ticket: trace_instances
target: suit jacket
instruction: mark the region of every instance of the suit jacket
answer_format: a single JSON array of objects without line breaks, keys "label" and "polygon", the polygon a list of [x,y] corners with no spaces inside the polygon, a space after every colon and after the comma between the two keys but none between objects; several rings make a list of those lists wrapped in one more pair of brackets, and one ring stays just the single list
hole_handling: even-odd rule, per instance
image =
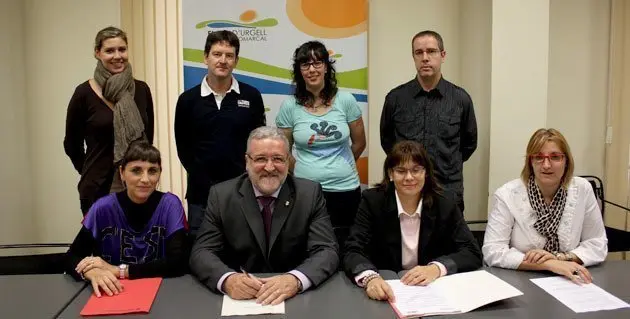
[{"label": "suit jacket", "polygon": [[[397,272],[402,270],[402,245],[400,223],[394,190],[392,186],[389,190],[375,188],[364,191],[357,215],[345,245],[345,253],[343,258],[344,268],[348,276],[352,278],[366,270],[372,270],[376,271],[385,269]],[[429,208],[427,201],[423,201],[420,226],[418,264],[425,265],[433,261],[441,262],[450,274],[478,269],[482,266],[482,255],[477,243],[466,223],[461,212],[453,201],[442,196],[437,196]]]},{"label": "suit jacket", "polygon": [[236,178],[217,184],[210,189],[207,209],[191,252],[190,263],[191,271],[213,291],[217,291],[217,282],[227,272],[239,272],[240,267],[251,273],[278,273],[297,270],[304,274],[314,286],[319,285],[336,271],[339,263],[338,248],[320,184],[288,175],[274,203],[269,243],[267,245],[261,212],[250,180],[247,173]]}]

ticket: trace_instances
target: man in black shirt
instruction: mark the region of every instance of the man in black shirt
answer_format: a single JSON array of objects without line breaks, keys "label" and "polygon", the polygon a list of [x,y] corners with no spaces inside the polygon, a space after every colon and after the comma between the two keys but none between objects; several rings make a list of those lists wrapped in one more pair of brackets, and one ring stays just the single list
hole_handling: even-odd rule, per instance
[{"label": "man in black shirt", "polygon": [[412,54],[417,72],[414,79],[391,90],[386,97],[381,117],[380,129],[381,145],[385,152],[389,153],[396,142],[403,140],[414,140],[423,144],[432,160],[438,180],[457,202],[460,209],[464,211],[463,192],[463,162],[469,159],[477,147],[477,127],[472,100],[466,91],[443,78],[441,72],[441,66],[446,57],[442,37],[435,31],[422,31],[412,38]]},{"label": "man in black shirt", "polygon": [[186,91],[180,95],[176,106],[174,130],[178,155],[188,174],[187,192],[188,214],[191,235],[194,237],[202,221],[210,187],[215,184],[238,176],[245,172],[245,154],[248,135],[253,129],[266,124],[264,105],[260,92],[255,88],[234,78],[232,72],[237,63],[240,45],[238,37],[231,31],[217,31],[208,34],[204,50],[204,62],[208,67],[208,73],[198,85]]}]

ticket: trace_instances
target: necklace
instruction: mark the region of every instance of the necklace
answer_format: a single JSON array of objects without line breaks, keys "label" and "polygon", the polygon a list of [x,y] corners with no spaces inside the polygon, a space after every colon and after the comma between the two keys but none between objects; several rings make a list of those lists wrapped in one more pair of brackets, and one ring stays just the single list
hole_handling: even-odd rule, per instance
[{"label": "necklace", "polygon": [[321,107],[325,108],[329,106],[328,105],[324,103],[320,102],[319,103],[315,103],[311,105],[312,104],[308,103],[305,105],[307,108],[311,108],[316,110],[317,109]]}]

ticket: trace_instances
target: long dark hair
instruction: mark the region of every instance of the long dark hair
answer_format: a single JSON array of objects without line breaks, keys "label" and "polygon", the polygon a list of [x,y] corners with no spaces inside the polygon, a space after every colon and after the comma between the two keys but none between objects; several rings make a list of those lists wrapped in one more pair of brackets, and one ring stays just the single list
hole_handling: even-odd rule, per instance
[{"label": "long dark hair", "polygon": [[313,94],[306,89],[306,84],[301,72],[300,65],[311,61],[321,61],[325,63],[327,71],[324,76],[324,86],[319,96],[322,100],[324,104],[329,105],[338,90],[337,86],[336,73],[334,66],[335,62],[330,60],[329,53],[324,44],[318,41],[310,41],[303,44],[295,50],[293,57],[293,68],[292,75],[295,86],[295,90],[294,95],[297,103],[301,105],[312,104],[315,100]]},{"label": "long dark hair", "polygon": [[433,165],[424,148],[420,143],[413,141],[402,141],[397,143],[393,146],[392,150],[387,156],[384,162],[383,169],[383,180],[375,186],[386,190],[390,190],[394,188],[394,183],[389,180],[389,176],[395,167],[408,162],[412,162],[425,168],[425,178],[424,185],[421,191],[422,197],[425,204],[430,208],[436,196],[442,195],[442,188],[435,177]]}]

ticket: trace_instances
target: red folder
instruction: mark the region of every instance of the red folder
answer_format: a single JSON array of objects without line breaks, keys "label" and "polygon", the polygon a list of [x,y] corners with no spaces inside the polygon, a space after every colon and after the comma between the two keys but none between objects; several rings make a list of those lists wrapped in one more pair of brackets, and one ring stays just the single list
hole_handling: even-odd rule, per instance
[{"label": "red folder", "polygon": [[151,307],[163,278],[144,278],[146,279],[126,280],[120,281],[123,286],[123,291],[117,295],[107,296],[104,292],[100,298],[93,294],[88,301],[80,313],[81,316],[108,315],[138,313],[149,313]]}]

